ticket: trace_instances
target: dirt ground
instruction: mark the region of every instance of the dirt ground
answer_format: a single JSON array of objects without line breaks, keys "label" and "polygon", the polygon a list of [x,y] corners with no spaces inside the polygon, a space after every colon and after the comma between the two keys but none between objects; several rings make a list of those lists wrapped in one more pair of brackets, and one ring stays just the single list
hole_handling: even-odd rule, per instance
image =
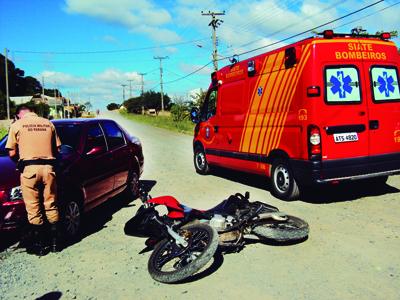
[{"label": "dirt ground", "polygon": [[172,285],[161,284],[152,280],[147,271],[148,253],[139,254],[144,247],[144,239],[125,236],[123,230],[124,225],[134,214],[139,205],[137,201],[126,206],[120,196],[115,198],[86,216],[86,223],[82,240],[57,254],[50,254],[41,258],[31,256],[11,246],[0,253],[0,299],[36,298],[47,294],[52,299],[136,299],[225,299],[388,299],[400,299],[400,190],[400,176],[391,176],[386,186],[379,188],[361,183],[324,188],[293,202],[284,202],[270,196],[265,178],[219,170],[215,175],[201,176],[195,173],[192,164],[192,137],[127,121],[117,114],[107,114],[123,125],[130,133],[139,137],[143,144],[145,156],[145,170],[142,179],[146,185],[153,186],[151,194],[155,196],[169,194],[196,208],[208,208],[224,199],[232,193],[250,191],[251,199],[264,201],[308,221],[310,225],[310,238],[305,242],[289,246],[280,246],[252,243],[239,253],[226,255],[215,260],[210,268],[188,283]]}]

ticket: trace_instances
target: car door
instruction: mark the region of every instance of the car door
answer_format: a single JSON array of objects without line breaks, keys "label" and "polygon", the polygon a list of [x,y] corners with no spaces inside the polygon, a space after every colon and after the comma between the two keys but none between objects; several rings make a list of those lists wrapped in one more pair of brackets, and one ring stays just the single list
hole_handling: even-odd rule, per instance
[{"label": "car door", "polygon": [[85,191],[86,199],[88,203],[95,201],[100,198],[104,197],[113,190],[114,184],[114,175],[111,170],[112,162],[112,155],[110,151],[108,151],[105,136],[102,129],[98,123],[95,123],[88,128],[85,140],[85,144],[82,162],[82,168],[81,168],[83,179],[83,187]]},{"label": "car door", "polygon": [[128,174],[130,170],[130,164],[129,157],[131,153],[126,141],[123,133],[119,126],[113,121],[102,121],[101,124],[105,134],[108,146],[112,156],[112,164],[110,170],[113,172],[115,180],[114,183],[114,190],[123,187],[127,182]]}]

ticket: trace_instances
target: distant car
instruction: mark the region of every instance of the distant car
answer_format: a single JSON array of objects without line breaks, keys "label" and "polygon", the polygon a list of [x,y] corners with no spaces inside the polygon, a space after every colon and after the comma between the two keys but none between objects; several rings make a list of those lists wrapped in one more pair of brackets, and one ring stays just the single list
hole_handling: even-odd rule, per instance
[{"label": "distant car", "polygon": [[[137,196],[139,179],[143,171],[144,160],[141,143],[136,137],[132,137],[114,121],[98,119],[67,119],[53,121],[62,143],[60,154],[58,158],[58,186],[59,204],[62,215],[62,220],[67,235],[74,236],[79,232],[82,214],[88,211],[121,192],[126,191],[132,196]],[[16,229],[22,222],[26,222],[26,214],[19,183],[19,172],[15,170],[15,163],[9,159],[5,146],[7,136],[0,141],[0,231]]]}]

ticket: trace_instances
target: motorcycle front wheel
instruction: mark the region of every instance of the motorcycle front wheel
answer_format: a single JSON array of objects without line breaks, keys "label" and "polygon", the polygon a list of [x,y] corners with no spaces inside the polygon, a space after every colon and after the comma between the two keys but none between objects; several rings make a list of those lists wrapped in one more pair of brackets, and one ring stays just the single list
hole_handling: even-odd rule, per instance
[{"label": "motorcycle front wheel", "polygon": [[184,237],[188,244],[186,248],[176,244],[174,240],[165,239],[158,243],[150,257],[148,263],[148,270],[152,278],[157,281],[164,283],[172,283],[181,281],[195,274],[209,262],[213,257],[218,247],[218,234],[216,230],[210,226],[205,224],[196,224],[186,226],[179,230],[179,234]]},{"label": "motorcycle front wheel", "polygon": [[287,215],[287,220],[283,221],[279,221],[271,219],[262,220],[256,224],[256,226],[252,229],[252,233],[261,238],[269,240],[273,240],[279,242],[287,242],[303,240],[307,238],[309,233],[309,227],[308,223],[301,219],[293,216]]}]

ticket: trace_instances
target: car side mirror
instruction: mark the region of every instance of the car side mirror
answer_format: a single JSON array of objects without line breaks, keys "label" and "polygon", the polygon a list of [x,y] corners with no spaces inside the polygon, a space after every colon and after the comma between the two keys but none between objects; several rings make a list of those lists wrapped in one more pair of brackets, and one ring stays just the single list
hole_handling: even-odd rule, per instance
[{"label": "car side mirror", "polygon": [[70,155],[74,153],[76,151],[71,146],[63,144],[63,145],[60,146],[59,153],[62,155]]},{"label": "car side mirror", "polygon": [[98,146],[94,147],[89,151],[85,154],[88,156],[95,156],[101,154],[105,152],[105,147],[103,146]]},{"label": "car side mirror", "polygon": [[198,108],[197,107],[193,107],[191,110],[190,114],[191,120],[193,123],[198,124],[200,121],[200,112]]}]

